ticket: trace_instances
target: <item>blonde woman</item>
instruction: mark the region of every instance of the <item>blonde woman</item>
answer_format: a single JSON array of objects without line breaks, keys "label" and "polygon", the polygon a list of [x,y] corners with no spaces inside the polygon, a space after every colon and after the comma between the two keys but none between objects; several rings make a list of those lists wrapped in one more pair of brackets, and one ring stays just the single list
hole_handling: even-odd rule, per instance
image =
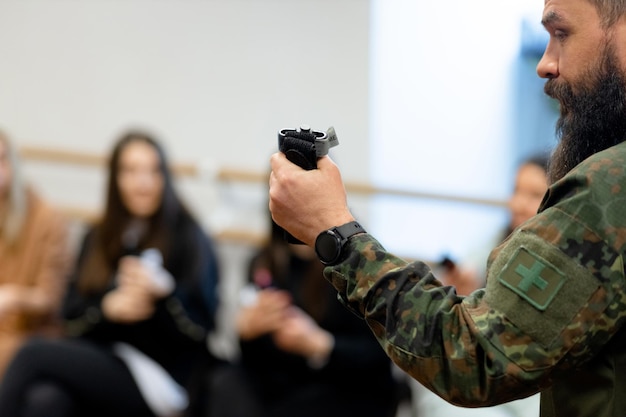
[{"label": "blonde woman", "polygon": [[24,182],[15,150],[4,133],[0,132],[0,378],[3,374],[8,362],[27,337],[38,333],[53,334],[59,329],[57,317],[64,291],[70,261],[67,225],[63,217],[47,204]]}]

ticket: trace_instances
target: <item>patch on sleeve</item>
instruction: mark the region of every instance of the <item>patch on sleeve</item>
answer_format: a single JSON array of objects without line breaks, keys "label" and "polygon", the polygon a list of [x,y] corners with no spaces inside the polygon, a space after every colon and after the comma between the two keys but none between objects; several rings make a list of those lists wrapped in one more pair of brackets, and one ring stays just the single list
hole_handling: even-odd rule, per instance
[{"label": "patch on sleeve", "polygon": [[516,231],[503,247],[491,264],[487,281],[486,301],[495,315],[504,317],[522,332],[529,336],[545,348],[550,347],[558,338],[564,328],[576,322],[576,317],[586,306],[591,296],[601,284],[587,268],[583,267],[577,259],[569,256],[551,243],[531,232]]},{"label": "patch on sleeve", "polygon": [[498,278],[501,283],[510,289],[537,309],[543,311],[548,307],[565,281],[565,276],[563,272],[539,255],[524,247],[520,247],[505,266]]}]

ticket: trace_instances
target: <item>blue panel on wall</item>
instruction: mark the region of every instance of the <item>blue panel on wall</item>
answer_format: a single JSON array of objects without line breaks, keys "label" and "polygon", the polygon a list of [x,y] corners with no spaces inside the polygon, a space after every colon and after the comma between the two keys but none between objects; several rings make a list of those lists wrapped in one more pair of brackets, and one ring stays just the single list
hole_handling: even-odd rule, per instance
[{"label": "blue panel on wall", "polygon": [[549,36],[547,32],[539,22],[532,20],[527,17],[521,20],[521,54],[525,57],[535,58],[540,59],[543,54],[549,39]]}]

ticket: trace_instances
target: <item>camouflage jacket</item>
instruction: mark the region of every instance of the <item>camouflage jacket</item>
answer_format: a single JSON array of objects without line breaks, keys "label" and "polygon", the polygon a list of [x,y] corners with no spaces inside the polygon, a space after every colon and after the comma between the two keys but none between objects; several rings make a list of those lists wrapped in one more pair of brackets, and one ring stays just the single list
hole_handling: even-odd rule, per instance
[{"label": "camouflage jacket", "polygon": [[593,417],[626,416],[626,331],[623,326],[626,315],[626,287],[623,259],[626,248],[626,143],[596,154],[587,159],[549,189],[537,215],[518,228],[489,255],[486,287],[466,297],[457,296],[453,287],[443,287],[423,262],[408,263],[389,253],[369,234],[356,235],[347,243],[345,260],[337,266],[325,268],[325,276],[335,287],[346,306],[365,319],[387,353],[397,365],[428,388],[451,403],[469,407],[489,406],[519,398],[541,391],[541,416]]}]

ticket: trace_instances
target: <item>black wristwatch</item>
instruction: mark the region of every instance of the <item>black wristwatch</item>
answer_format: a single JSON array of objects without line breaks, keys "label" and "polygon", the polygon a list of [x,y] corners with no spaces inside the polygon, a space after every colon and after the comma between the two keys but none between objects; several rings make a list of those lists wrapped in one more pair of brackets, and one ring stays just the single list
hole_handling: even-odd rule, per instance
[{"label": "black wristwatch", "polygon": [[340,226],[331,228],[320,233],[316,239],[315,244],[315,250],[318,257],[323,264],[329,266],[336,265],[341,259],[343,247],[350,237],[356,234],[366,232],[358,222],[353,221]]}]

